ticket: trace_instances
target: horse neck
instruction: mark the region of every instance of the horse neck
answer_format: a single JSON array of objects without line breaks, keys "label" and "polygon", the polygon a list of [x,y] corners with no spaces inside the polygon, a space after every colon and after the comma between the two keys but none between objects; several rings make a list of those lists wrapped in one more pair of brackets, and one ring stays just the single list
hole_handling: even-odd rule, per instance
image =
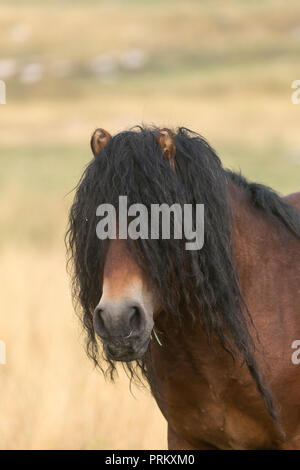
[{"label": "horse neck", "polygon": [[274,216],[261,209],[257,209],[243,189],[239,188],[229,180],[228,182],[229,198],[229,203],[231,208],[232,220],[232,227],[231,232],[234,260],[235,266],[240,283],[241,291],[245,293],[248,289],[249,283],[253,281],[251,277],[259,264],[263,271],[267,267],[268,263],[268,259],[273,258],[282,250],[282,241],[291,236],[283,224]]},{"label": "horse neck", "polygon": [[[231,357],[228,353],[224,355],[224,351],[217,337],[211,336],[209,343],[201,325],[201,315],[197,318],[192,318],[190,312],[182,310],[182,325],[171,313],[163,312],[158,314],[154,324],[163,347],[157,344],[154,336],[151,343],[151,355],[157,369],[163,376],[166,367],[170,368],[177,367],[180,361],[185,365],[188,361],[200,374],[203,364],[206,370],[210,369],[215,370],[219,367],[221,372],[223,368],[231,369],[232,365]],[[251,279],[253,271],[252,267],[264,259],[266,250],[266,241],[276,235],[276,226],[270,229],[272,223],[263,211],[255,209],[245,192],[229,180],[228,182],[229,200],[232,216],[232,240],[234,261],[243,297],[248,287],[256,279]],[[212,354],[212,347],[216,354]]]}]

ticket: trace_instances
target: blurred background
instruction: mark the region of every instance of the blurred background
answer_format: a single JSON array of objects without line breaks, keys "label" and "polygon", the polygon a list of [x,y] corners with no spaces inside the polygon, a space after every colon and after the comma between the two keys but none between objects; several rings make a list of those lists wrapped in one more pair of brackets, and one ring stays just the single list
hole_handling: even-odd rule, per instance
[{"label": "blurred background", "polygon": [[7,365],[0,365],[0,449],[7,449],[162,449],[166,448],[166,424],[149,393],[133,387],[134,396],[130,393],[128,380],[121,371],[116,385],[106,382],[84,355],[82,332],[73,311],[65,265],[64,235],[68,212],[74,193],[70,193],[91,157],[89,142],[91,133],[98,125],[114,133],[141,122],[170,127],[184,125],[205,136],[220,156],[225,166],[241,171],[249,178],[271,186],[283,194],[299,190],[300,156],[300,105],[293,105],[291,83],[300,77],[300,0],[226,0],[181,1],[177,0],[76,1],[2,0],[0,7],[0,77],[7,86],[6,105],[0,105],[0,292],[0,340],[5,341],[7,350]]}]

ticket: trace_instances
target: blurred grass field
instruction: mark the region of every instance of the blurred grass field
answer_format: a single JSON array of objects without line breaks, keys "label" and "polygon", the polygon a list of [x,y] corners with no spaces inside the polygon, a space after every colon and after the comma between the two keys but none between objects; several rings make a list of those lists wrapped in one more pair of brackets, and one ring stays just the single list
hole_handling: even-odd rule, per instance
[{"label": "blurred grass field", "polygon": [[[0,183],[1,193],[0,216],[0,339],[7,343],[7,365],[0,365],[0,449],[70,448],[91,449],[166,448],[166,425],[149,393],[133,389],[136,399],[130,393],[127,379],[120,371],[120,380],[114,385],[108,384],[86,359],[79,325],[72,308],[66,271],[63,239],[68,211],[74,193],[68,194],[75,185],[90,158],[89,139],[93,129],[99,125],[113,133],[142,122],[171,127],[183,125],[202,133],[217,151],[225,166],[240,170],[251,179],[270,185],[283,194],[300,189],[300,107],[291,103],[291,82],[300,78],[300,5],[298,0],[226,1],[133,1],[1,1],[0,30],[0,59],[16,59],[19,67],[36,62],[44,72],[35,83],[21,82],[19,72],[5,80],[7,88],[7,105],[0,105]],[[114,58],[132,50],[141,50],[147,59],[140,68],[117,68],[98,76],[89,72],[88,63],[101,54]],[[50,71],[67,60],[73,72],[59,77]],[[28,31],[20,40],[17,31]]]}]

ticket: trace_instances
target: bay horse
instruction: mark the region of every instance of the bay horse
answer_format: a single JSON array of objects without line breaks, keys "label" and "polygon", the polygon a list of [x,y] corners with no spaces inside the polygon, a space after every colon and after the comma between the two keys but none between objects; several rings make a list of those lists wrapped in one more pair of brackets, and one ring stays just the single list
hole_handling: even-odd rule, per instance
[{"label": "bay horse", "polygon": [[[185,128],[174,131],[152,127],[138,127],[111,137],[107,130],[97,129],[90,140],[94,157],[87,167],[78,185],[71,210],[66,238],[73,275],[73,295],[87,335],[87,354],[102,371],[114,378],[117,361],[121,361],[132,378],[145,377],[168,425],[168,449],[300,449],[300,366],[292,361],[292,343],[300,338],[300,192],[283,198],[266,186],[249,182],[240,174],[224,169],[217,154],[201,136]],[[119,238],[101,240],[96,236],[97,210],[99,204],[108,203],[117,206],[119,195],[127,196],[129,204],[142,203],[148,207],[152,204],[204,204],[205,224],[203,249],[186,251],[183,239]]]}]

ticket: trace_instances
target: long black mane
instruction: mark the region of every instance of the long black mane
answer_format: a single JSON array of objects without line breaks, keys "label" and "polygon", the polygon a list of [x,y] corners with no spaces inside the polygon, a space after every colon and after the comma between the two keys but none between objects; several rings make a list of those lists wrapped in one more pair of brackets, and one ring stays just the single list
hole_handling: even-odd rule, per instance
[{"label": "long black mane", "polygon": [[[240,175],[224,170],[216,153],[203,138],[185,128],[179,128],[175,134],[176,146],[175,173],[171,171],[168,163],[163,157],[156,140],[157,128],[138,127],[133,130],[120,133],[113,137],[101,153],[89,163],[77,187],[75,199],[70,211],[68,232],[66,238],[73,275],[73,296],[87,334],[87,353],[103,371],[103,361],[99,360],[99,349],[93,326],[93,312],[101,296],[101,277],[107,244],[96,237],[96,209],[99,204],[111,203],[117,206],[119,195],[128,196],[128,205],[138,202],[146,205],[168,203],[203,203],[205,208],[205,239],[203,248],[199,251],[186,251],[182,240],[147,240],[127,241],[133,255],[155,287],[164,310],[184,323],[181,310],[187,311],[195,317],[199,316],[207,336],[217,335],[225,349],[234,356],[239,354],[246,363],[272,417],[276,420],[276,409],[269,391],[265,385],[254,358],[255,346],[247,326],[250,315],[241,294],[233,259],[231,236],[231,215],[228,194],[228,179],[247,191],[256,206],[277,216],[295,233],[300,237],[300,215],[274,192],[261,185],[250,184]],[[147,377],[146,360],[126,365],[131,377],[139,369]],[[103,356],[112,377],[116,365]]]}]

